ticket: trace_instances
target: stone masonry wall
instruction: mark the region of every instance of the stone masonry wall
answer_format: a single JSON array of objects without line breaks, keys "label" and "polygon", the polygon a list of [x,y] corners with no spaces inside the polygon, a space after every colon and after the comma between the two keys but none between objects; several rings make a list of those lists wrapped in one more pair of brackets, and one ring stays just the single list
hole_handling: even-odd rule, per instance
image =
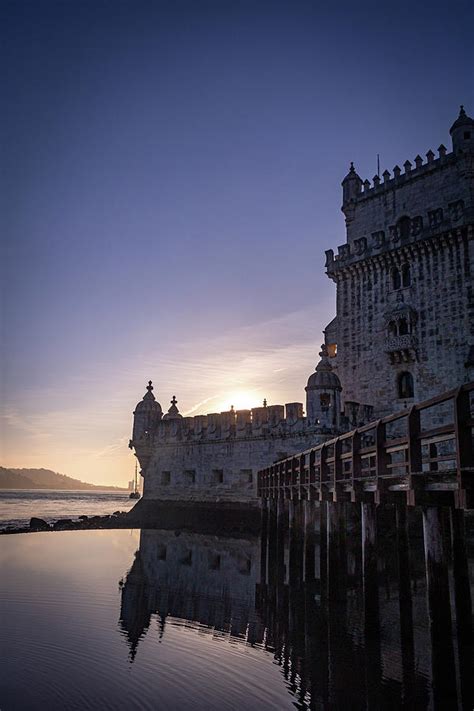
[{"label": "stone masonry wall", "polygon": [[328,437],[313,431],[308,431],[282,436],[263,435],[253,438],[220,440],[185,443],[160,443],[152,448],[151,457],[144,473],[144,498],[151,499],[185,501],[215,501],[256,502],[257,471],[278,459],[300,452],[325,440]]},{"label": "stone masonry wall", "polygon": [[[473,231],[471,227],[409,246],[378,259],[369,259],[337,272],[337,316],[336,321],[337,353],[333,365],[341,381],[344,401],[366,402],[375,406],[375,416],[382,416],[414,402],[433,397],[466,381],[467,373],[465,366],[471,345],[474,341],[474,299],[472,273],[474,252]],[[397,309],[402,295],[404,305],[411,308],[414,314],[413,332],[404,337],[391,339],[392,352],[399,352],[403,357],[397,362],[393,362],[388,346],[390,313]],[[414,379],[414,399],[399,399],[397,389],[397,379],[401,372],[410,372]],[[392,270],[394,265],[409,264],[411,286],[393,289]]]}]

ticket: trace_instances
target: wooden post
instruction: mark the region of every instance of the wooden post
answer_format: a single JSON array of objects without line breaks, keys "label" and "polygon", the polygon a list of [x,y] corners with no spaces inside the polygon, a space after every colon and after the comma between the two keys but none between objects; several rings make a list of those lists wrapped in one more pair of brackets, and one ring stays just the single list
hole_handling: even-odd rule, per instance
[{"label": "wooden post", "polygon": [[310,582],[314,581],[315,575],[315,557],[316,535],[316,504],[312,501],[305,501],[304,504],[305,528],[305,534],[304,547],[305,551],[304,555],[305,567],[305,581]]},{"label": "wooden post", "polygon": [[342,533],[345,527],[344,508],[343,504],[336,502],[327,502],[327,590],[328,598],[334,600],[340,600],[345,598],[345,592],[344,585],[346,574],[346,564]]},{"label": "wooden post", "polygon": [[467,555],[466,550],[465,537],[464,514],[463,510],[451,509],[451,531],[455,603],[460,675],[462,702],[462,708],[469,708],[470,700],[474,698],[474,686],[471,667],[473,634],[472,623],[472,606]]},{"label": "wooden post", "polygon": [[268,501],[268,576],[268,580],[272,581],[275,575],[276,555],[277,516],[277,500],[271,497]]},{"label": "wooden post", "polygon": [[327,514],[328,506],[327,502],[320,501],[319,506],[320,512],[319,533],[319,566],[320,592],[321,598],[325,597],[327,592],[327,525],[328,527],[327,518]]},{"label": "wooden post", "polygon": [[442,534],[442,509],[438,507],[425,507],[423,511],[423,529],[429,618],[432,644],[432,676],[435,704],[435,708],[448,708],[449,699],[456,700],[456,686],[454,656],[452,641],[452,632],[448,568]]},{"label": "wooden post", "polygon": [[278,499],[277,510],[277,546],[276,555],[277,577],[278,583],[283,584],[285,579],[285,542],[288,530],[289,519],[288,502],[282,496]]},{"label": "wooden post", "polygon": [[302,582],[304,569],[303,567],[304,551],[303,543],[304,535],[304,517],[303,502],[298,499],[290,500],[290,528],[289,533],[290,537],[289,556],[289,578],[290,584],[298,585]]},{"label": "wooden post", "polygon": [[377,537],[376,526],[376,506],[371,503],[361,503],[362,558],[364,607],[366,619],[366,630],[370,629],[370,625],[378,620],[378,586],[377,563],[376,541]]},{"label": "wooden post", "polygon": [[396,520],[396,533],[398,565],[399,599],[400,628],[402,663],[403,685],[403,700],[407,708],[413,707],[415,660],[413,618],[411,584],[411,573],[408,528],[408,507],[398,503],[395,510]]},{"label": "wooden post", "polygon": [[408,415],[408,474],[421,473],[422,469],[422,454],[420,434],[421,434],[420,413],[416,406],[412,406]]},{"label": "wooden post", "polygon": [[265,498],[261,500],[261,553],[260,562],[260,582],[263,584],[267,582],[267,561],[268,539],[268,500]]},{"label": "wooden post", "polygon": [[458,501],[457,505],[460,509],[466,506],[466,493],[464,479],[468,474],[463,471],[473,466],[474,458],[474,445],[472,435],[472,428],[470,424],[470,400],[469,391],[461,388],[457,392],[454,403],[454,418],[456,445],[456,453],[457,475],[459,490],[457,494]]}]

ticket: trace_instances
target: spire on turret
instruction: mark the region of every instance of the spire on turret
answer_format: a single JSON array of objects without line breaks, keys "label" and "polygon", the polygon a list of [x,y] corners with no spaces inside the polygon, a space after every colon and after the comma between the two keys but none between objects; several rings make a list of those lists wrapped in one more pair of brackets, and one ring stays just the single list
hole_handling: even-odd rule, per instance
[{"label": "spire on turret", "polygon": [[450,134],[452,138],[453,150],[455,154],[470,152],[474,150],[474,120],[466,114],[463,104],[461,105],[459,115],[450,128]]},{"label": "spire on turret", "polygon": [[147,392],[144,396],[143,400],[151,400],[149,399],[155,400],[155,398],[152,392],[154,388],[150,379],[146,388]]},{"label": "spire on turret", "polygon": [[342,181],[343,193],[343,204],[341,208],[345,215],[347,221],[353,218],[354,204],[357,198],[361,194],[363,182],[362,180],[355,170],[353,161],[351,162],[349,172]]},{"label": "spire on turret", "polygon": [[182,416],[179,412],[177,405],[178,402],[175,395],[173,395],[171,402],[171,406],[168,411],[166,415],[164,415],[163,420],[177,419],[181,419],[183,417]]}]

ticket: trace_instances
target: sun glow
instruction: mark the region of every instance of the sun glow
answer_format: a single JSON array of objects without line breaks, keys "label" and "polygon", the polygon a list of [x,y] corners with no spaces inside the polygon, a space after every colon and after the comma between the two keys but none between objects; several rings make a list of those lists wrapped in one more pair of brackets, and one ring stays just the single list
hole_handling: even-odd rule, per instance
[{"label": "sun glow", "polygon": [[219,403],[216,411],[228,411],[233,405],[234,410],[251,409],[262,405],[262,399],[257,391],[251,391],[239,390],[233,392],[230,394],[225,396]]}]

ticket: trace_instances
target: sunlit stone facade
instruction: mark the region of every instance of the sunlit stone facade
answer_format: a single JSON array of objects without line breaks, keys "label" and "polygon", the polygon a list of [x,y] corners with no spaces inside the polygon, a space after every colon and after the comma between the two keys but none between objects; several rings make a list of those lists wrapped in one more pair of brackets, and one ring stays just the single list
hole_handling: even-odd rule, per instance
[{"label": "sunlit stone facade", "polygon": [[380,416],[441,393],[473,379],[474,353],[473,237],[474,221],[474,121],[462,110],[451,128],[452,152],[440,145],[437,157],[429,150],[424,161],[420,156],[384,174],[363,182],[352,166],[343,183],[343,211],[346,219],[347,239],[334,256],[333,249],[326,252],[327,273],[337,286],[337,314],[326,330],[326,342],[334,369],[340,379],[346,410],[359,401],[373,405],[375,415]]}]

